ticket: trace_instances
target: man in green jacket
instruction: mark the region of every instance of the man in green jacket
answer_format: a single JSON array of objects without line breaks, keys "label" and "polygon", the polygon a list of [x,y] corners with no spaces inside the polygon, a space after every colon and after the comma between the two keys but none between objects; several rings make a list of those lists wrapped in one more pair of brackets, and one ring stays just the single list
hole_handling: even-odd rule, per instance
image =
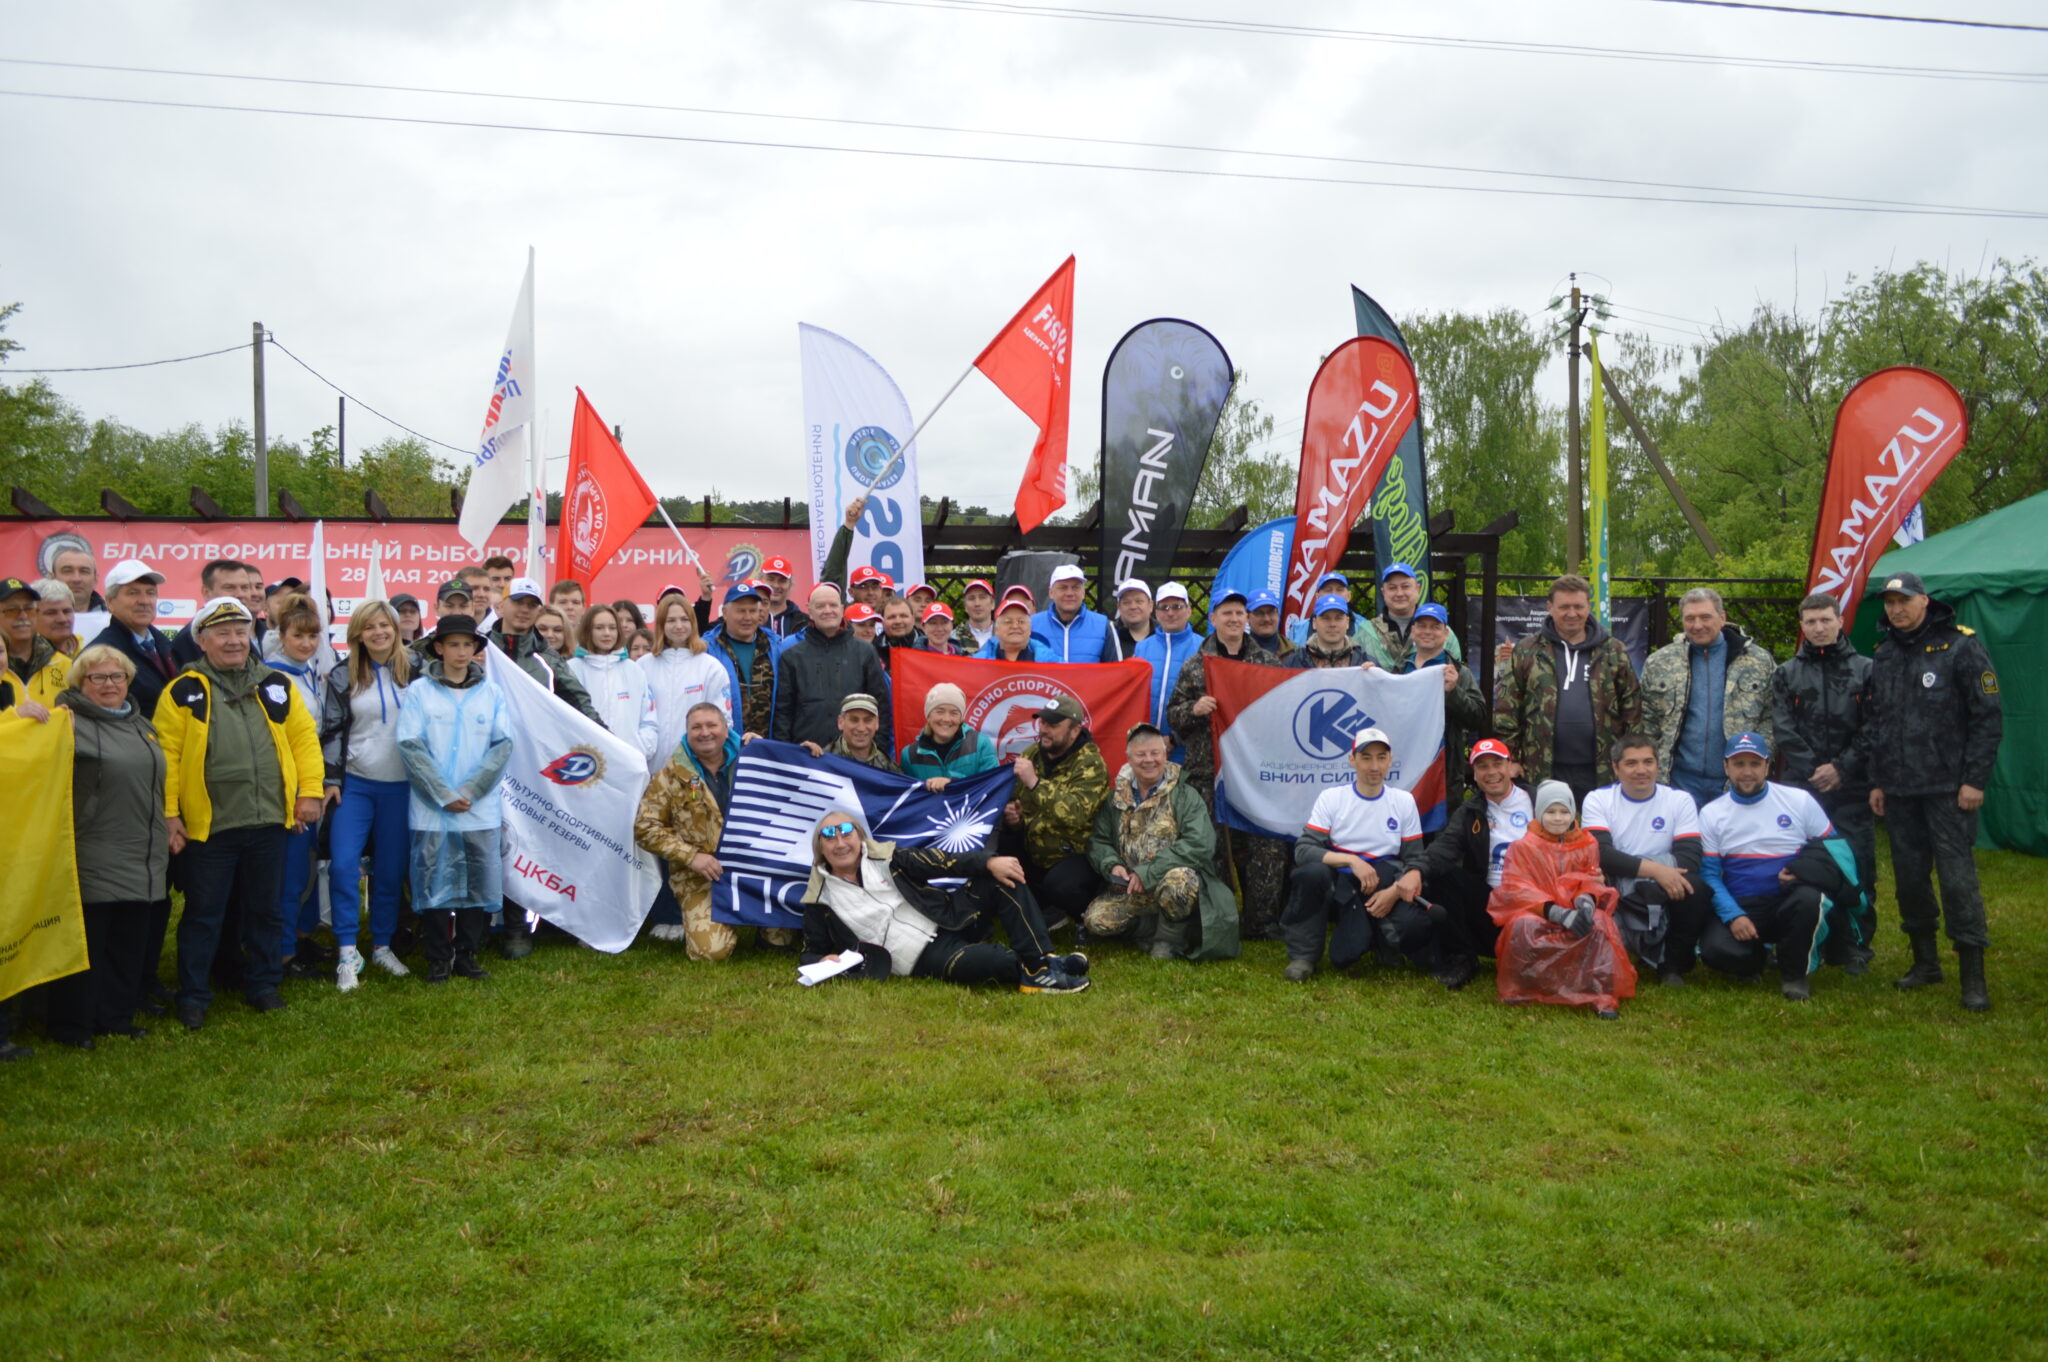
[{"label": "man in green jacket", "polygon": [[1089,861],[1108,886],[1089,903],[1082,919],[1091,939],[1125,936],[1157,958],[1234,958],[1240,951],[1235,897],[1216,872],[1214,835],[1207,806],[1168,756],[1169,738],[1154,725],[1136,724],[1126,738],[1127,761],[1096,819],[1089,846]]},{"label": "man in green jacket", "polygon": [[1552,777],[1566,782],[1581,805],[1587,792],[1613,781],[1610,750],[1613,740],[1639,726],[1642,710],[1641,686],[1625,647],[1590,616],[1590,583],[1578,575],[1565,575],[1551,584],[1548,616],[1542,628],[1517,642],[1496,688],[1493,731],[1521,756],[1518,775],[1532,786]]},{"label": "man in green jacket", "polygon": [[1108,795],[1109,779],[1105,759],[1086,727],[1086,717],[1075,698],[1063,695],[1046,703],[1038,718],[1038,740],[1012,763],[1017,782],[1015,798],[1007,805],[1000,834],[1005,854],[1018,855],[1052,931],[1079,919],[1101,884],[1087,856],[1097,812]]}]

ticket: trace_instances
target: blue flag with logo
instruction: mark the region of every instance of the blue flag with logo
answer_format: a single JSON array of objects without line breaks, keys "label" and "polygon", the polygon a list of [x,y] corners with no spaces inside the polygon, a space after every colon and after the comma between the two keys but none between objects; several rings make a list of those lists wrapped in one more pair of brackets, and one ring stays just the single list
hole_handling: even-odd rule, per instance
[{"label": "blue flag with logo", "polygon": [[732,796],[716,855],[725,872],[713,886],[712,915],[720,922],[771,927],[801,927],[801,899],[813,865],[812,834],[820,819],[835,808],[851,814],[872,839],[916,847],[936,845],[955,855],[979,851],[990,843],[1013,789],[1014,777],[1007,764],[980,775],[953,779],[942,793],[928,792],[923,782],[832,755],[813,758],[799,745],[758,739],[744,746],[734,771]]}]

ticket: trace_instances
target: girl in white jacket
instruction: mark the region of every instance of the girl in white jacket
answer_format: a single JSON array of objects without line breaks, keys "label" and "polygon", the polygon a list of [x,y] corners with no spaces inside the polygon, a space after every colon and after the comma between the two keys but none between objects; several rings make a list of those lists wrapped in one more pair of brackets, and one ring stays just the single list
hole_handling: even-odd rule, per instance
[{"label": "girl in white jacket", "polygon": [[730,684],[725,668],[706,651],[706,644],[697,631],[691,603],[679,594],[670,594],[657,603],[653,625],[655,650],[637,663],[647,677],[655,711],[659,739],[657,748],[648,756],[650,773],[658,773],[683,740],[689,708],[703,702],[720,704],[732,724]]},{"label": "girl in white jacket", "polygon": [[661,733],[646,672],[628,658],[620,634],[617,611],[602,602],[587,609],[577,627],[577,648],[568,665],[585,688],[606,729],[625,740],[637,743],[651,767],[667,756],[661,746]]}]

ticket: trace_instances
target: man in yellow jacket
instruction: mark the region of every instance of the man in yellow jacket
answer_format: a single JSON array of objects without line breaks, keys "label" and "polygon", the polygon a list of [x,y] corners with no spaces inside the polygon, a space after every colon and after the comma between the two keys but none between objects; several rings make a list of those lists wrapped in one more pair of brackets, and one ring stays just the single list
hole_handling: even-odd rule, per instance
[{"label": "man in yellow jacket", "polygon": [[31,718],[47,719],[49,705],[68,685],[69,658],[36,632],[36,613],[40,600],[32,585],[17,577],[0,578],[0,645],[4,645],[4,666],[0,666],[0,710],[18,707]]},{"label": "man in yellow jacket", "polygon": [[324,764],[316,722],[289,678],[252,656],[252,615],[238,599],[221,596],[205,603],[192,625],[203,656],[165,686],[153,717],[167,761],[165,813],[186,899],[177,937],[179,1022],[198,1031],[211,1001],[210,974],[219,935],[231,904],[239,911],[245,997],[258,1013],[281,1009],[281,902],[286,833],[316,823],[321,813]]}]

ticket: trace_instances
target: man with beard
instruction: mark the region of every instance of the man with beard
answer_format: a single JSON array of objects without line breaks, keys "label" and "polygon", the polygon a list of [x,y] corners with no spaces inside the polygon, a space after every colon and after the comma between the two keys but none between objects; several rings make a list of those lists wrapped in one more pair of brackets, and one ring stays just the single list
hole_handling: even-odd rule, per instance
[{"label": "man with beard", "polygon": [[1565,781],[1581,805],[1586,794],[1612,779],[1610,747],[1614,739],[1638,727],[1642,714],[1642,690],[1625,647],[1590,615],[1591,586],[1583,577],[1568,575],[1555,579],[1549,591],[1549,615],[1541,629],[1519,640],[1495,689],[1494,730],[1520,756],[1521,776],[1533,786],[1551,777]]},{"label": "man with beard", "polygon": [[1062,696],[1046,703],[1037,720],[1038,739],[1015,760],[1016,794],[1005,809],[1000,841],[1023,861],[1028,880],[1054,929],[1078,919],[1102,884],[1087,857],[1096,816],[1109,792],[1109,775],[1103,755],[1086,727],[1086,716],[1072,696]]}]

